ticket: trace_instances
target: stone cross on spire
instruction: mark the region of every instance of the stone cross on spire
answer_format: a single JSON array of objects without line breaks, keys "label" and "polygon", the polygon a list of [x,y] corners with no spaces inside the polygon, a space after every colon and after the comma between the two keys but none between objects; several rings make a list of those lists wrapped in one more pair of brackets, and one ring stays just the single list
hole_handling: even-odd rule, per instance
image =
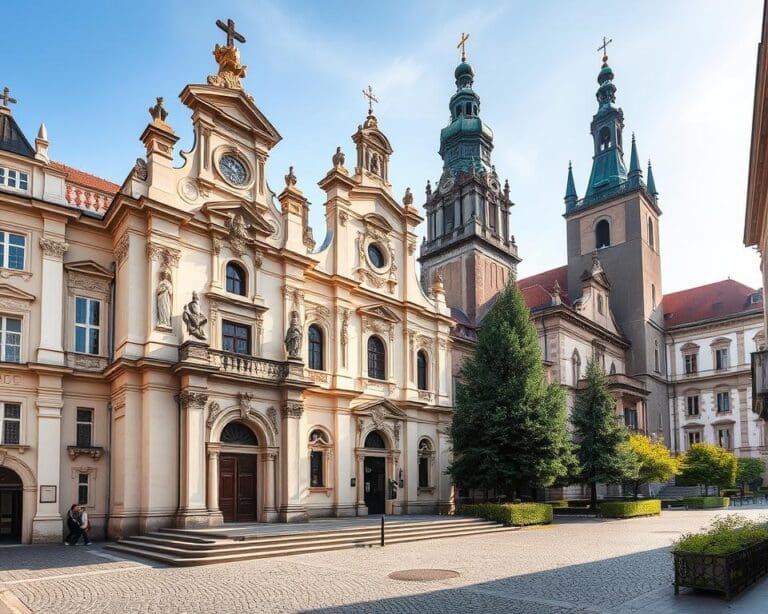
[{"label": "stone cross on spire", "polygon": [[235,23],[233,19],[228,19],[226,24],[220,20],[215,21],[217,26],[226,33],[227,37],[226,47],[233,47],[233,41],[236,40],[242,43],[246,42],[246,38],[235,30]]},{"label": "stone cross on spire", "polygon": [[597,48],[597,51],[601,51],[603,56],[603,62],[607,62],[608,57],[607,54],[607,46],[614,41],[611,39],[607,39],[607,37],[603,36],[603,41],[602,45]]},{"label": "stone cross on spire", "polygon": [[366,89],[362,90],[363,95],[368,99],[369,108],[368,110],[368,114],[371,115],[373,114],[373,102],[377,103],[379,102],[372,89],[371,84]]},{"label": "stone cross on spire", "polygon": [[466,62],[466,43],[470,35],[467,33],[462,33],[459,43],[457,45],[457,49],[460,48],[461,50],[461,62]]},{"label": "stone cross on spire", "polygon": [[9,104],[13,104],[17,103],[17,99],[10,97],[10,89],[4,86],[2,96],[0,96],[0,100],[2,100],[2,107],[7,109],[9,108]]}]

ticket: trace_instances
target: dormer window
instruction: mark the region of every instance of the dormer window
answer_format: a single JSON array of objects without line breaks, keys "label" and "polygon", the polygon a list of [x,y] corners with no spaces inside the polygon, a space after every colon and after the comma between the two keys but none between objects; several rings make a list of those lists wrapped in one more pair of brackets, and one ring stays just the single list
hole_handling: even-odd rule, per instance
[{"label": "dormer window", "polygon": [[28,173],[5,167],[0,167],[0,186],[21,191],[27,191],[28,187]]},{"label": "dormer window", "polygon": [[761,303],[763,300],[762,291],[756,291],[750,295],[750,304],[753,304],[752,305]]}]

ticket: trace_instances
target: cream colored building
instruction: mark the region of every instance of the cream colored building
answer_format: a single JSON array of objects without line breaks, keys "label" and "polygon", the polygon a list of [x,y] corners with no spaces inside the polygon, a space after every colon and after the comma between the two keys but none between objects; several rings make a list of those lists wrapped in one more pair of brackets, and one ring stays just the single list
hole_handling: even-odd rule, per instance
[{"label": "cream colored building", "polygon": [[432,512],[451,508],[454,493],[445,471],[451,457],[447,434],[452,408],[450,317],[439,278],[425,295],[417,277],[415,254],[417,225],[422,221],[408,191],[401,202],[393,195],[388,175],[392,148],[371,110],[353,137],[355,155],[349,165],[339,148],[319,186],[326,192],[324,241],[316,245],[307,222],[308,206],[292,168],[277,198],[267,182],[269,151],[281,140],[278,132],[243,89],[239,51],[230,44],[213,51],[220,70],[203,84],[185,86],[180,99],[191,110],[195,141],[192,149],[181,153],[161,99],[149,110],[153,118],[140,137],[147,150],[120,187],[50,161],[44,126],[32,148],[5,105],[0,111],[6,137],[0,145],[0,320],[2,327],[0,366],[0,531],[23,542],[61,541],[63,515],[71,503],[84,502],[97,535],[118,537],[166,526],[208,526],[230,521],[301,521],[309,517]]}]

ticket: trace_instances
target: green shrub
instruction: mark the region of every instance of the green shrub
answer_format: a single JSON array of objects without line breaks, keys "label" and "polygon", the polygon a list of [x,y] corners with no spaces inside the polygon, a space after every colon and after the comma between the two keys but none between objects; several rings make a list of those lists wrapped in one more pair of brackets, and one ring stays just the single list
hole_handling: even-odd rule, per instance
[{"label": "green shrub", "polygon": [[657,515],[661,513],[661,501],[657,499],[650,500],[630,501],[618,501],[604,502],[600,504],[600,511],[602,516],[608,518],[625,518],[637,516]]},{"label": "green shrub", "polygon": [[550,504],[536,503],[504,504],[483,503],[483,504],[462,505],[458,507],[456,513],[460,515],[474,516],[508,525],[521,526],[539,524],[550,524],[553,519],[553,508]]},{"label": "green shrub", "polygon": [[742,516],[733,514],[715,520],[707,531],[696,534],[685,534],[674,542],[674,552],[697,553],[711,555],[724,555],[729,554],[761,541],[768,540],[768,526],[758,524]]},{"label": "green shrub", "polygon": [[554,508],[567,508],[568,506],[568,502],[564,500],[554,500],[550,501],[545,502]]},{"label": "green shrub", "polygon": [[684,497],[683,502],[691,509],[712,509],[728,507],[730,505],[730,501],[729,497],[707,496],[700,496],[696,497]]}]

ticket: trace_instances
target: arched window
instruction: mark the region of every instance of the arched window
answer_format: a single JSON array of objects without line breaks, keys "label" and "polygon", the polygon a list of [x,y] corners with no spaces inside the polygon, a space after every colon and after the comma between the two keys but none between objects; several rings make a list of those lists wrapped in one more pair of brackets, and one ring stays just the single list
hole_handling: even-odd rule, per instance
[{"label": "arched window", "polygon": [[610,224],[608,220],[603,219],[598,222],[595,227],[595,244],[597,249],[607,247],[611,245],[610,234]]},{"label": "arched window", "polygon": [[386,377],[386,367],[385,369],[386,353],[384,343],[378,336],[371,336],[368,340],[367,344],[368,362],[368,377],[373,379],[384,380]]},{"label": "arched window", "polygon": [[418,488],[431,488],[431,475],[430,467],[434,453],[433,447],[429,439],[423,438],[419,441],[418,450]]},{"label": "arched window", "polygon": [[308,368],[316,370],[324,370],[323,359],[323,334],[321,329],[318,325],[314,324],[309,326],[308,333]]},{"label": "arched window", "polygon": [[256,446],[258,445],[258,441],[253,431],[244,424],[240,422],[231,422],[225,426],[221,434],[220,439],[222,443],[241,445],[251,445]]},{"label": "arched window", "polygon": [[380,433],[376,431],[372,431],[367,435],[364,443],[364,447],[374,449],[386,449],[386,445],[384,439]]},{"label": "arched window", "polygon": [[246,276],[245,272],[241,266],[233,262],[229,262],[226,267],[226,290],[227,292],[243,296],[246,296]]},{"label": "arched window", "polygon": [[328,456],[326,453],[330,445],[329,437],[323,430],[317,429],[313,429],[310,434],[309,440],[310,452],[310,488],[322,488],[327,486],[326,481],[327,471],[326,464],[328,461]]},{"label": "arched window", "polygon": [[600,151],[605,151],[611,147],[611,138],[610,129],[607,127],[603,127],[599,133],[599,141]]},{"label": "arched window", "polygon": [[467,102],[465,106],[465,113],[467,116],[471,116],[472,112],[472,106],[470,102]]},{"label": "arched window", "polygon": [[428,373],[427,375],[428,361],[426,353],[421,349],[417,354],[417,386],[419,390],[428,390]]},{"label": "arched window", "polygon": [[609,372],[610,375],[614,375],[616,374],[616,370],[615,363],[612,362],[611,365]]},{"label": "arched window", "polygon": [[572,357],[572,372],[573,386],[576,387],[578,382],[581,378],[581,361],[580,356],[577,350],[574,350]]},{"label": "arched window", "polygon": [[655,244],[654,233],[654,227],[652,218],[650,216],[648,217],[647,228],[648,240],[649,246],[653,249]]}]

